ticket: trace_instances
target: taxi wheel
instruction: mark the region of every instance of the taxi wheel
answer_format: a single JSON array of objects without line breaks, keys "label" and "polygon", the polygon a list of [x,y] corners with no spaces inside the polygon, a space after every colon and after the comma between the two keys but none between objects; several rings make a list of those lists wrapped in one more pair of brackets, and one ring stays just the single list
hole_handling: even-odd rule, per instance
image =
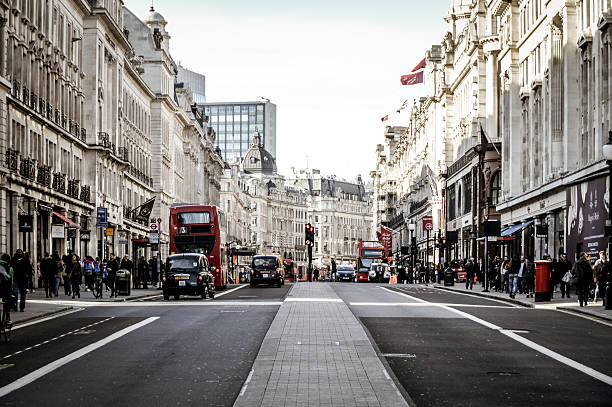
[{"label": "taxi wheel", "polygon": [[201,297],[202,299],[206,299],[207,295],[208,288],[207,286],[203,286],[201,292]]},{"label": "taxi wheel", "polygon": [[283,279],[281,279],[281,285],[285,286],[283,285],[285,285],[285,280]]},{"label": "taxi wheel", "polygon": [[180,298],[180,294],[174,294],[174,298],[175,300],[179,300]]},{"label": "taxi wheel", "polygon": [[208,295],[210,299],[214,299],[215,295],[215,289],[214,284],[213,286],[209,286],[207,290],[208,291]]}]

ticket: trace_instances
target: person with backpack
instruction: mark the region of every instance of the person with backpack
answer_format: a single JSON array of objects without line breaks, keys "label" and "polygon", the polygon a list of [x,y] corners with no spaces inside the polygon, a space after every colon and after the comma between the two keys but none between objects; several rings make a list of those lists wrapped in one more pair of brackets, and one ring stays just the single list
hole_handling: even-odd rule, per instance
[{"label": "person with backpack", "polygon": [[74,299],[75,297],[80,298],[80,286],[82,282],[82,278],[83,274],[82,271],[81,266],[76,255],[72,255],[72,262],[70,266],[70,280],[72,288],[72,298]]},{"label": "person with backpack", "polygon": [[86,256],[85,260],[83,263],[83,269],[82,267],[83,275],[85,280],[86,292],[91,291],[93,288],[93,270],[94,266],[93,263],[93,258],[90,256]]}]

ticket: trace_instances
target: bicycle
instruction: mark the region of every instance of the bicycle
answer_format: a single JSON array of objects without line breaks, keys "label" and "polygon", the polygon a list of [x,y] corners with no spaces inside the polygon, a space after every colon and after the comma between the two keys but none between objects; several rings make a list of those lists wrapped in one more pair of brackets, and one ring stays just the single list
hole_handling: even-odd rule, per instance
[{"label": "bicycle", "polygon": [[3,337],[5,342],[10,342],[12,327],[12,323],[10,315],[10,311],[12,306],[12,302],[11,299],[4,299],[2,302],[2,312],[0,318],[0,337]]},{"label": "bicycle", "polygon": [[94,281],[93,290],[92,289],[93,294],[96,299],[101,299],[103,296],[103,282],[101,277],[97,276],[96,276]]}]

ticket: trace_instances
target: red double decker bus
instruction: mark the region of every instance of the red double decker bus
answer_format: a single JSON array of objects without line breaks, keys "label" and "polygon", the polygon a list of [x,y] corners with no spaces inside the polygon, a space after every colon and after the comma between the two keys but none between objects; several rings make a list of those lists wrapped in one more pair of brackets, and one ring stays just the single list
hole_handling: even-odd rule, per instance
[{"label": "red double decker bus", "polygon": [[388,252],[387,244],[385,242],[377,241],[360,241],[358,247],[357,274],[357,282],[369,282],[369,274],[371,263],[380,263],[387,262]]},{"label": "red double decker bus", "polygon": [[173,204],[170,209],[170,254],[187,253],[201,253],[207,256],[210,266],[214,266],[215,287],[225,288],[228,281],[228,276],[221,253],[221,237],[218,210],[216,206],[189,204]]}]

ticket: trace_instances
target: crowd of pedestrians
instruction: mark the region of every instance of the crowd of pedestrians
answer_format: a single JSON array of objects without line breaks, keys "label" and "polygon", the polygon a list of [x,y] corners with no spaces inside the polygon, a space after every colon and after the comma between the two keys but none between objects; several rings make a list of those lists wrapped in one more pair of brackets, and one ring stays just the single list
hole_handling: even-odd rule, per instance
[{"label": "crowd of pedestrians", "polygon": [[[399,282],[426,284],[432,282],[440,283],[445,271],[452,273],[455,280],[460,269],[465,273],[466,277],[465,281],[466,289],[473,290],[475,282],[480,282],[484,288],[508,294],[513,299],[518,295],[525,295],[525,298],[533,298],[535,293],[536,275],[534,261],[523,256],[516,255],[512,257],[506,256],[502,257],[496,256],[489,261],[487,273],[482,258],[477,261],[472,257],[464,260],[457,260],[441,265],[427,267],[420,262],[413,268],[401,266],[397,267]],[[589,301],[596,302],[601,301],[605,306],[605,294],[607,281],[611,277],[610,264],[604,251],[600,251],[598,260],[592,263],[589,253],[581,253],[575,265],[569,261],[566,254],[562,254],[558,260],[545,253],[542,259],[551,261],[550,292],[554,295],[560,293],[562,298],[571,298],[571,292],[573,288],[581,306],[585,306]]]},{"label": "crowd of pedestrians", "polygon": [[26,297],[29,292],[34,293],[34,279],[38,277],[39,285],[44,288],[46,298],[58,297],[61,285],[65,295],[74,299],[81,298],[81,287],[86,292],[93,291],[96,281],[101,281],[112,298],[117,296],[116,284],[117,272],[122,269],[130,272],[133,276],[133,288],[148,288],[149,284],[153,287],[161,287],[161,282],[159,270],[163,270],[163,264],[154,256],[148,261],[141,255],[136,268],[127,254],[121,260],[111,253],[107,259],[102,260],[98,257],[86,256],[82,259],[74,253],[70,252],[61,257],[56,250],[51,254],[45,253],[41,260],[36,263],[31,260],[29,253],[18,248],[12,257],[7,253],[0,255],[0,293],[3,302],[9,303],[12,310],[24,312],[26,305]]}]

